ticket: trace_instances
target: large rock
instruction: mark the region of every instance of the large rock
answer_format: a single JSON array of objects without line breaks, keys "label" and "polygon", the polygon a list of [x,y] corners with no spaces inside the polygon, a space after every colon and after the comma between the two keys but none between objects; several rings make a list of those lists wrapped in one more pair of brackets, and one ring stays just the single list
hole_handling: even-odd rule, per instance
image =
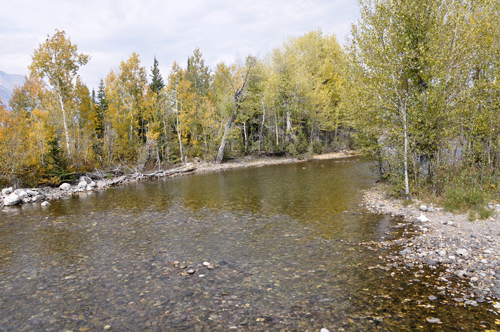
[{"label": "large rock", "polygon": [[42,194],[38,195],[37,195],[33,197],[32,198],[32,202],[36,202],[43,201],[45,200],[46,196]]},{"label": "large rock", "polygon": [[38,195],[38,192],[30,189],[26,190],[26,191],[29,196],[34,196]]},{"label": "large rock", "polygon": [[89,184],[93,181],[92,180],[90,177],[86,176],[81,176],[79,180],[79,182],[85,181],[88,185]]},{"label": "large rock", "polygon": [[78,183],[78,189],[86,189],[87,186],[87,182],[86,181],[82,181]]},{"label": "large rock", "polygon": [[92,182],[89,183],[86,188],[88,191],[92,190],[96,188],[96,183],[92,181]]},{"label": "large rock", "polygon": [[26,198],[28,197],[28,193],[23,189],[17,189],[14,191],[14,195],[15,194],[21,198],[21,199]]},{"label": "large rock", "polygon": [[13,188],[11,187],[7,188],[2,189],[2,195],[6,196],[12,193],[13,192]]},{"label": "large rock", "polygon": [[105,181],[98,181],[97,183],[97,187],[100,188],[105,188],[107,186],[107,182]]},{"label": "large rock", "polygon": [[12,193],[10,195],[5,198],[4,199],[4,205],[6,206],[10,206],[20,204],[22,203],[22,198],[17,195],[18,194]]},{"label": "large rock", "polygon": [[71,189],[71,185],[67,183],[64,183],[62,184],[58,187],[62,190],[67,191]]}]

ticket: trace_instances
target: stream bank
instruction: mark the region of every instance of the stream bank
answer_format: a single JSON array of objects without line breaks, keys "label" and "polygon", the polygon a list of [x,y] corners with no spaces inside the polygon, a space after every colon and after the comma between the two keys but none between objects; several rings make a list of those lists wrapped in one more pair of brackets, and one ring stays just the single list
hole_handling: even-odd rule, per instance
[{"label": "stream bank", "polygon": [[168,170],[160,170],[147,174],[135,172],[128,174],[121,172],[114,173],[114,177],[108,178],[104,174],[94,173],[89,173],[70,183],[64,183],[57,187],[52,187],[48,186],[35,188],[15,188],[11,187],[2,189],[0,197],[0,208],[17,205],[31,203],[42,204],[42,206],[48,206],[50,201],[56,200],[69,196],[82,194],[89,191],[95,191],[104,190],[110,187],[126,184],[169,177],[173,177],[191,174],[224,171],[240,168],[253,167],[260,167],[268,165],[274,165],[304,162],[312,160],[321,160],[347,158],[357,154],[353,151],[343,151],[319,155],[306,159],[279,157],[259,157],[251,156],[232,159],[231,161],[219,164],[204,162],[186,163],[179,167]]},{"label": "stream bank", "polygon": [[[492,304],[495,308],[500,307],[495,300],[500,299],[500,225],[498,212],[500,205],[488,204],[488,209],[495,209],[494,217],[484,220],[469,221],[467,214],[454,214],[447,212],[441,207],[431,205],[427,206],[416,201],[407,206],[403,205],[401,200],[394,199],[387,196],[383,184],[378,184],[373,188],[364,192],[363,204],[371,213],[390,215],[401,219],[396,228],[405,228],[402,239],[380,243],[379,247],[390,247],[395,246],[400,248],[392,255],[387,256],[385,265],[380,267],[388,271],[394,269],[411,271],[416,274],[424,274],[422,269],[426,267],[435,272],[437,276],[433,284],[428,286],[435,288],[435,295],[429,296],[430,300],[439,300],[443,303],[464,306],[476,306],[480,303],[485,302]],[[422,282],[417,277],[414,282]],[[488,309],[496,314],[496,310]]]}]

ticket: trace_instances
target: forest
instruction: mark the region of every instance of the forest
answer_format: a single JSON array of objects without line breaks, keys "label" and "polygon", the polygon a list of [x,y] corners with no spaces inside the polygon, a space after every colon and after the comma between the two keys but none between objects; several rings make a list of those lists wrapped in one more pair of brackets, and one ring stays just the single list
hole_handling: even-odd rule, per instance
[{"label": "forest", "polygon": [[103,76],[97,91],[90,91],[78,74],[78,69],[92,60],[89,55],[79,53],[77,46],[64,31],[58,30],[34,51],[25,84],[16,88],[7,108],[0,102],[0,185],[18,184],[25,186],[57,185],[75,173],[126,165],[130,170],[163,169],[175,164],[195,160],[219,163],[229,158],[251,155],[284,155],[308,157],[314,154],[353,148],[375,164],[381,178],[390,183],[394,196],[409,198],[423,194],[445,197],[449,209],[480,206],[487,197],[500,194],[498,171],[500,160],[500,66],[500,3],[493,0],[360,0],[361,19],[354,23],[343,45],[331,34],[325,34],[319,29],[297,37],[290,37],[262,57],[249,55],[232,63],[218,63],[213,69],[206,66],[201,50],[195,49],[185,65],[175,62],[168,73],[159,73],[158,53],[150,70],[142,65],[139,54],[133,53]]}]

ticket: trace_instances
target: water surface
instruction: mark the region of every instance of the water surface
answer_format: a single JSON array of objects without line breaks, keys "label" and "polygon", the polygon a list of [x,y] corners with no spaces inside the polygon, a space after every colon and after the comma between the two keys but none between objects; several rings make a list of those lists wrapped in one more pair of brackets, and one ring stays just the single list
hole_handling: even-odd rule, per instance
[{"label": "water surface", "polygon": [[[399,236],[391,227],[395,221],[388,217],[372,215],[360,207],[361,191],[374,185],[375,175],[356,158],[261,167],[181,177],[119,187],[56,201],[48,209],[35,204],[5,209],[0,215],[0,330],[5,331],[180,331],[226,331],[230,329],[260,331],[318,331],[323,327],[333,331],[395,331],[434,330],[425,321],[425,317],[439,317],[443,321],[440,330],[476,330],[481,320],[492,325],[492,318],[486,315],[484,308],[460,308],[428,302],[427,297],[433,292],[422,284],[408,282],[409,276],[368,268],[380,263],[387,252],[368,250],[358,242],[387,240]],[[201,264],[205,261],[215,264],[216,268],[210,271]],[[185,275],[188,268],[195,270],[193,275]],[[188,267],[182,270],[174,261]]]}]

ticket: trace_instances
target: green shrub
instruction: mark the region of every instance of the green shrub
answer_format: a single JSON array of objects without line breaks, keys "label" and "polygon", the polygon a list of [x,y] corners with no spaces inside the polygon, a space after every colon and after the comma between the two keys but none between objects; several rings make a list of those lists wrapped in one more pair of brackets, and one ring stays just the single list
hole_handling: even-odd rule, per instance
[{"label": "green shrub", "polygon": [[323,152],[323,147],[322,143],[316,140],[314,140],[312,145],[312,149],[314,154],[322,154]]},{"label": "green shrub", "polygon": [[479,212],[479,218],[483,220],[491,217],[493,213],[492,210],[486,208],[482,206],[481,206],[478,212]]},{"label": "green shrub", "polygon": [[461,187],[451,187],[446,190],[444,197],[444,206],[446,210],[451,212],[456,211],[463,211],[469,209],[474,209],[484,205],[486,197],[484,192],[476,188],[471,188],[465,189]]},{"label": "green shrub", "polygon": [[477,219],[476,214],[474,210],[470,210],[469,213],[468,219],[469,221],[473,221]]}]

